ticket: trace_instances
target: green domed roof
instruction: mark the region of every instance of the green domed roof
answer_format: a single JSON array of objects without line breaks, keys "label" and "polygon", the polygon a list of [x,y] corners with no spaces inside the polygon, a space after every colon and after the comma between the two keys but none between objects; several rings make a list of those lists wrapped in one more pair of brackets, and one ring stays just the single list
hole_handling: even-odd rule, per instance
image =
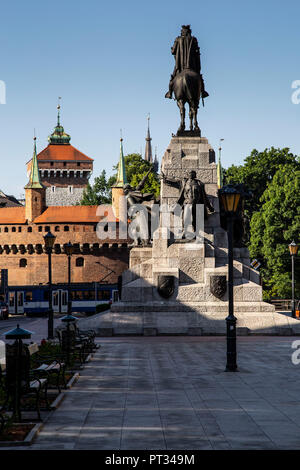
[{"label": "green domed roof", "polygon": [[60,121],[60,105],[57,106],[58,112],[57,124],[56,126],[53,133],[48,137],[48,140],[50,144],[64,145],[69,145],[70,143],[71,138],[69,134],[65,133],[64,130],[63,126],[61,126]]}]

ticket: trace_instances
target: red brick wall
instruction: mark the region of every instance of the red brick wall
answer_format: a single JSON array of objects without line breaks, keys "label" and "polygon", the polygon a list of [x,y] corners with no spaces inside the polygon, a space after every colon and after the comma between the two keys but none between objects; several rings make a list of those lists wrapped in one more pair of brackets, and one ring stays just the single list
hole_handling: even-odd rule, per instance
[{"label": "red brick wall", "polygon": [[[46,227],[50,227],[51,232],[56,236],[55,245],[61,248],[61,254],[55,254],[56,246],[52,255],[53,277],[53,283],[67,282],[67,257],[63,250],[63,245],[70,240],[74,244],[81,245],[72,256],[72,282],[103,282],[116,283],[119,275],[128,268],[129,260],[129,251],[127,247],[128,240],[99,240],[94,229],[95,224],[62,224],[0,225],[0,269],[8,268],[9,285],[28,285],[48,282],[48,255],[43,251],[44,243],[43,237],[46,233]],[[84,258],[84,267],[76,267],[76,260],[79,256]],[[27,266],[23,268],[19,267],[20,259],[27,259]],[[32,245],[34,252],[30,254],[28,245]],[[36,245],[40,245],[42,253],[38,252]],[[70,230],[66,233],[63,226],[68,226]],[[90,249],[86,248],[83,244],[90,244]],[[10,232],[3,232],[6,226]],[[12,227],[16,227],[16,232],[12,232]],[[28,227],[32,227],[32,232],[28,232]],[[55,231],[55,227],[59,227],[60,231]],[[41,226],[43,231],[38,231]],[[109,246],[103,246],[104,242]],[[127,244],[123,248],[121,244]],[[113,243],[118,247],[112,246]],[[18,231],[21,226],[21,232]]]},{"label": "red brick wall", "polygon": [[[96,255],[92,254],[73,254],[71,260],[71,282],[101,282],[116,283],[119,275],[128,268],[128,250],[125,248],[105,248]],[[8,269],[8,279],[9,285],[31,285],[46,284],[48,281],[48,255],[44,253],[40,254],[35,253],[31,254],[26,253],[22,254],[7,254],[2,253],[0,256],[0,269]],[[67,256],[63,253],[59,254],[52,254],[52,283],[67,283],[68,277]],[[76,267],[76,258],[84,257],[84,267]],[[20,259],[27,259],[27,266],[23,268],[19,268]]]}]

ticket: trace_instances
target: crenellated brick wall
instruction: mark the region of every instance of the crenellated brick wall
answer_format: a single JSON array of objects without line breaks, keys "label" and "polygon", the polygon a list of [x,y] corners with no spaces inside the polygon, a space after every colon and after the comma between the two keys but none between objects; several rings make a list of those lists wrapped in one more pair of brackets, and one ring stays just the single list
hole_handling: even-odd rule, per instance
[{"label": "crenellated brick wall", "polygon": [[[64,251],[64,244],[70,241],[74,244],[75,248],[71,261],[72,271],[72,282],[100,282],[116,283],[120,274],[128,268],[129,256],[128,240],[112,239],[99,240],[95,230],[96,224],[66,224],[38,224],[0,225],[0,269],[8,268],[8,280],[10,285],[33,285],[44,284],[48,282],[48,257],[45,251],[43,237],[47,232],[49,228],[56,238],[52,256],[53,283],[67,282],[67,257]],[[77,266],[77,258],[83,258],[83,266]],[[65,231],[66,226],[69,230]]]}]

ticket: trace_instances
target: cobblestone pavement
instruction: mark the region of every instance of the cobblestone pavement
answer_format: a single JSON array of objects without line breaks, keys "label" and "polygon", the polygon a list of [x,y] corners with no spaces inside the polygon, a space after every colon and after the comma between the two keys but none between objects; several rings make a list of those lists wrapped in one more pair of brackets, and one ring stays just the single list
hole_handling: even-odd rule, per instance
[{"label": "cobblestone pavement", "polygon": [[168,449],[175,450],[230,449],[300,449],[300,365],[292,365],[291,356],[294,351],[291,346],[296,337],[238,337],[238,359],[239,371],[235,373],[224,372],[226,357],[226,343],[224,337],[130,337],[124,338],[99,338],[101,347],[81,372],[79,380],[73,388],[66,392],[66,397],[58,409],[53,413],[30,449]]}]

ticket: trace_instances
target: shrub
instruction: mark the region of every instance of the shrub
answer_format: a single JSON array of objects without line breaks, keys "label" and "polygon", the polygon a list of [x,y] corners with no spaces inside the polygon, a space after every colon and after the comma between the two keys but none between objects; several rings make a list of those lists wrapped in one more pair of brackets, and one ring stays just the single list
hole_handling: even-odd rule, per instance
[{"label": "shrub", "polygon": [[96,305],[96,313],[99,313],[104,311],[110,308],[110,303],[102,303],[104,304],[100,304]]}]

